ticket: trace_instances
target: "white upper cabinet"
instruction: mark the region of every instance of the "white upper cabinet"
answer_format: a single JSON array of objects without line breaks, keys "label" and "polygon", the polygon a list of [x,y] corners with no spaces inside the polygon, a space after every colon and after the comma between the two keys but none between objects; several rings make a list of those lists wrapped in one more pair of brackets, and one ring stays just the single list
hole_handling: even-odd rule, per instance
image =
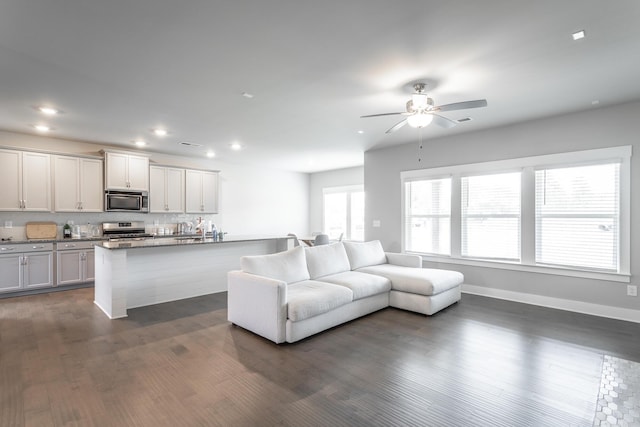
[{"label": "white upper cabinet", "polygon": [[150,166],[150,189],[149,194],[150,212],[164,212],[181,213],[185,211],[185,170],[178,168],[158,166]]},{"label": "white upper cabinet", "polygon": [[193,170],[186,169],[186,213],[218,213],[218,172],[209,171]]},{"label": "white upper cabinet", "polygon": [[149,191],[149,158],[145,156],[141,156],[114,152],[105,152],[105,166],[106,188],[116,190]]},{"label": "white upper cabinet", "polygon": [[103,212],[103,163],[100,159],[79,158],[67,156],[54,156],[54,210],[58,212]]},{"label": "white upper cabinet", "polygon": [[0,211],[51,211],[51,183],[50,168],[51,160],[50,155],[41,153],[16,151],[12,150],[0,150],[0,197]]}]

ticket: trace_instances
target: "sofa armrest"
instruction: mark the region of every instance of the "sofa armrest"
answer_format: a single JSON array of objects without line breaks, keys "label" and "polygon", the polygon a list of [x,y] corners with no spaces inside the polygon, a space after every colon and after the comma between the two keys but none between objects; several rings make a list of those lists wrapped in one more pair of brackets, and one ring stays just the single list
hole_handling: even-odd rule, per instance
[{"label": "sofa armrest", "polygon": [[420,255],[415,255],[398,253],[394,253],[386,252],[387,261],[389,264],[407,267],[422,268],[422,259]]},{"label": "sofa armrest", "polygon": [[228,284],[228,320],[233,323],[277,343],[283,343],[286,338],[287,301],[287,282],[251,274],[240,271],[231,271],[227,274]]}]

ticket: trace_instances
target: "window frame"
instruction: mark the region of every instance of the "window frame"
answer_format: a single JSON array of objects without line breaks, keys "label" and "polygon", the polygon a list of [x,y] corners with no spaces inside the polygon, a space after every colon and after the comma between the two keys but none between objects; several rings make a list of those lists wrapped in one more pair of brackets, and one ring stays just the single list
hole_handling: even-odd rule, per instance
[{"label": "window frame", "polygon": [[[577,277],[630,283],[630,240],[631,220],[630,213],[631,191],[631,175],[630,166],[632,151],[632,145],[526,157],[511,159],[407,171],[401,172],[401,244],[402,252],[420,254],[426,262],[446,263]],[[535,254],[536,234],[535,193],[535,170],[539,168],[576,166],[591,163],[605,163],[609,161],[620,161],[620,213],[619,247],[620,263],[618,272],[602,272],[590,270],[536,264]],[[461,256],[461,176],[503,172],[521,170],[521,260],[516,262],[501,260],[476,259]],[[406,232],[404,224],[406,204],[404,188],[405,182],[446,176],[452,176],[451,201],[451,256],[436,255],[406,251]]]},{"label": "window frame", "polygon": [[346,210],[346,229],[342,240],[352,240],[351,231],[352,226],[351,197],[352,193],[363,193],[364,197],[364,184],[359,184],[357,185],[331,187],[324,187],[322,190],[322,227],[323,233],[327,233],[326,220],[325,211],[326,213],[325,195],[329,194],[344,193],[346,194],[347,203]]}]

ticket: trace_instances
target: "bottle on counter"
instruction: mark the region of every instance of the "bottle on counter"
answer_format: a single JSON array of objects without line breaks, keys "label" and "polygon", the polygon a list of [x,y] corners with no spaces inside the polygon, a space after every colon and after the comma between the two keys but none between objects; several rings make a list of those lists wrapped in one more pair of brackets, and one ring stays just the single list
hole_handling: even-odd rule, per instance
[{"label": "bottle on counter", "polygon": [[211,223],[211,237],[213,240],[217,240],[218,236],[217,228],[216,227],[214,223]]},{"label": "bottle on counter", "polygon": [[64,224],[63,229],[63,238],[71,238],[71,227],[69,223],[68,222]]}]

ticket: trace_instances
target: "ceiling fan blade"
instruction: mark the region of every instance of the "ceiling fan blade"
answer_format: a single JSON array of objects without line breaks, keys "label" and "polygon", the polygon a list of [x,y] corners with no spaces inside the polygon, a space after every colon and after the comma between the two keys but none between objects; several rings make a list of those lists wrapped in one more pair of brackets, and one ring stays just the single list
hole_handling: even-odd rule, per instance
[{"label": "ceiling fan blade", "polygon": [[432,114],[433,116],[433,123],[434,123],[439,126],[445,128],[451,128],[457,125],[459,123],[458,122],[437,114]]},{"label": "ceiling fan blade", "polygon": [[379,117],[382,116],[399,115],[406,114],[402,112],[394,112],[392,113],[385,113],[369,115],[360,116],[360,118]]},{"label": "ceiling fan blade", "polygon": [[403,126],[407,124],[407,119],[403,119],[403,120],[399,122],[392,127],[388,129],[385,133],[387,134],[392,133],[403,127]]},{"label": "ceiling fan blade", "polygon": [[480,100],[477,100],[461,102],[442,105],[434,108],[436,111],[440,111],[442,112],[447,111],[451,111],[465,109],[485,107],[487,106],[487,102],[484,98]]}]

